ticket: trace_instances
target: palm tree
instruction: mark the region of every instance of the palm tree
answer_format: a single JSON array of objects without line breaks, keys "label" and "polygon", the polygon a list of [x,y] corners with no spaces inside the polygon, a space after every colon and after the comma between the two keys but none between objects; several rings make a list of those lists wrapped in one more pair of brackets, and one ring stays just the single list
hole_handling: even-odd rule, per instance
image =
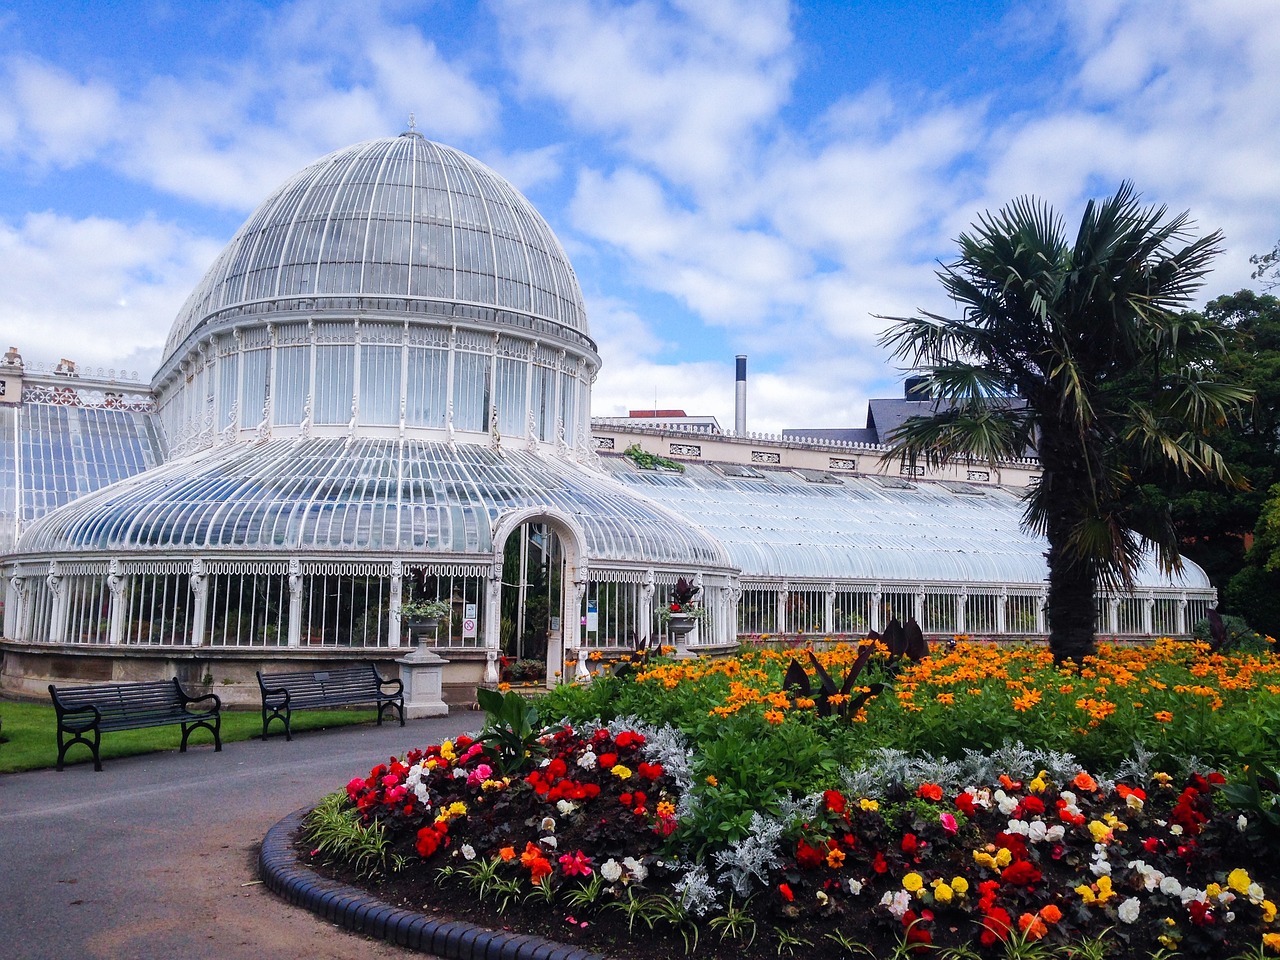
[{"label": "palm tree", "polygon": [[1224,352],[1221,326],[1184,310],[1220,248],[1220,232],[1194,240],[1186,213],[1167,220],[1165,207],[1143,207],[1132,185],[1125,181],[1113,197],[1087,204],[1074,245],[1068,244],[1060,217],[1044,202],[1026,196],[981,219],[959,239],[960,258],[937,273],[962,315],[958,320],[929,313],[900,319],[881,336],[881,344],[925,374],[921,388],[935,400],[934,416],[911,418],[889,437],[888,458],[939,466],[961,458],[994,461],[1037,453],[1043,472],[1025,496],[1024,525],[1048,538],[1048,617],[1051,649],[1057,661],[1078,660],[1093,651],[1097,588],[1128,589],[1150,540],[1167,572],[1181,569],[1177,537],[1169,519],[1137,508],[1137,483],[1173,471],[1238,482],[1219,453],[1203,439],[1206,426],[1224,423],[1250,395],[1238,385],[1215,381],[1213,361]]}]

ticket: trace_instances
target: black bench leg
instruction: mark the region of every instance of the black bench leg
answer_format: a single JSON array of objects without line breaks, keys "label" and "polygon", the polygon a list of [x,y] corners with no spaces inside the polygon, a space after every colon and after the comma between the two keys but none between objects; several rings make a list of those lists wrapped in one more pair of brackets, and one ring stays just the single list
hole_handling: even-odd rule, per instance
[{"label": "black bench leg", "polygon": [[101,732],[96,727],[91,729],[94,739],[90,741],[84,737],[83,733],[91,731],[84,731],[77,733],[68,740],[64,738],[65,731],[59,727],[57,732],[58,744],[58,753],[55,770],[61,772],[64,768],[65,756],[70,747],[78,743],[86,745],[92,752],[95,771],[102,772],[103,768],[100,757],[100,744]]},{"label": "black bench leg", "polygon": [[198,728],[204,728],[210,731],[214,737],[215,743],[215,752],[220,752],[222,748],[220,736],[220,716],[212,717],[212,722],[208,719],[182,724],[183,733],[179,752],[186,752],[187,748],[189,735]]}]

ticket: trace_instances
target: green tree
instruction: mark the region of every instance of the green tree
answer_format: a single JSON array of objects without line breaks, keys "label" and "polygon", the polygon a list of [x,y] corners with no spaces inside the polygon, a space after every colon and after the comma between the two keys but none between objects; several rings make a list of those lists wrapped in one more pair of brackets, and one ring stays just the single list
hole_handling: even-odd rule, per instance
[{"label": "green tree", "polygon": [[1074,244],[1066,238],[1062,220],[1049,206],[1033,198],[1019,198],[994,215],[986,213],[959,240],[960,258],[938,271],[945,290],[963,312],[959,320],[929,313],[894,320],[880,340],[896,356],[923,370],[938,409],[934,416],[911,418],[889,438],[887,457],[938,466],[960,458],[1005,459],[1035,447],[1042,474],[1027,492],[1024,524],[1047,538],[1049,645],[1057,661],[1078,660],[1094,650],[1095,590],[1128,588],[1150,538],[1167,570],[1181,565],[1178,540],[1169,516],[1133,509],[1136,474],[1162,463],[1174,470],[1235,481],[1221,455],[1204,439],[1205,428],[1226,422],[1248,395],[1240,386],[1215,380],[1212,362],[1222,355],[1223,329],[1206,318],[1182,312],[1219,251],[1220,233],[1193,240],[1187,213],[1166,220],[1165,207],[1143,207],[1131,184],[1125,182],[1113,197],[1087,204]]},{"label": "green tree", "polygon": [[[1241,422],[1211,429],[1208,439],[1247,486],[1232,489],[1192,475],[1149,479],[1141,492],[1151,509],[1171,511],[1184,555],[1202,566],[1227,600],[1225,610],[1250,618],[1226,585],[1246,566],[1245,550],[1272,485],[1280,480],[1280,299],[1246,289],[1211,300],[1200,315],[1225,329],[1225,353],[1214,363],[1220,379],[1240,384],[1253,394],[1253,402],[1246,407]],[[1280,572],[1274,576],[1280,586]]]}]

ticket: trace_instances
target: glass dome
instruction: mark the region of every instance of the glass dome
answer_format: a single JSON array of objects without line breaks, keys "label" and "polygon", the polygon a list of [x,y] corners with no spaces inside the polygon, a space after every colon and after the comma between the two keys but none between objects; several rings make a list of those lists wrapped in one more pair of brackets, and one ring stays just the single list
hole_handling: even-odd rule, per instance
[{"label": "glass dome", "polygon": [[501,321],[565,336],[589,334],[581,292],[565,253],[546,222],[516,189],[484,164],[457,150],[410,133],[352,145],[314,162],[290,179],[260,206],[230,242],[180,311],[166,344],[166,366],[193,335],[264,304],[272,311],[314,311],[319,298],[366,297],[469,306],[504,312]]}]

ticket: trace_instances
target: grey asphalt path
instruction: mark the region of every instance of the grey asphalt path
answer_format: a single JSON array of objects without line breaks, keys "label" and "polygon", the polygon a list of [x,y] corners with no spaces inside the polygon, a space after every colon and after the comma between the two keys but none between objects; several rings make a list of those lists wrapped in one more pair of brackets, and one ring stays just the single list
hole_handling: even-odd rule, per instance
[{"label": "grey asphalt path", "polygon": [[144,960],[242,960],[423,958],[339,929],[274,897],[255,881],[257,846],[268,829],[282,817],[314,802],[385,759],[480,727],[483,714],[454,712],[450,717],[354,727],[300,733],[289,743],[282,737],[225,744],[221,754],[201,742],[184,754],[173,752],[104,761],[104,771],[96,774],[91,763],[0,777],[0,959],[77,958]]}]

